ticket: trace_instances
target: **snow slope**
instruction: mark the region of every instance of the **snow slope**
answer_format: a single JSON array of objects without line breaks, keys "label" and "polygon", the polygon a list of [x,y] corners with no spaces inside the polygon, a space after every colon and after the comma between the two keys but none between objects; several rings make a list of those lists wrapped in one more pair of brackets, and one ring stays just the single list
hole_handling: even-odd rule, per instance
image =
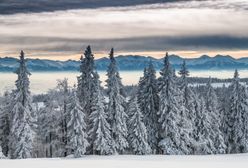
[{"label": "snow slope", "polygon": [[49,159],[37,159],[15,160],[10,160],[4,159],[0,160],[0,167],[3,168],[65,168],[247,168],[248,164],[248,154],[237,154],[233,155],[221,155],[199,156],[174,156],[162,155],[130,156],[126,155],[106,156],[86,156],[82,158],[78,159],[67,158],[59,159],[61,158]]}]

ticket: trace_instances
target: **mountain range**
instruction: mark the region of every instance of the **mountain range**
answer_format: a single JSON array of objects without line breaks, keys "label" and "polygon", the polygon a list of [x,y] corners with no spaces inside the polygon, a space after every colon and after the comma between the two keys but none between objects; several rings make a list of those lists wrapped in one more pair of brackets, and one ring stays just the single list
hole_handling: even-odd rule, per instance
[{"label": "mountain range", "polygon": [[[175,69],[179,69],[184,59],[185,60],[188,68],[196,70],[223,70],[244,69],[248,69],[248,57],[245,57],[237,59],[230,56],[217,55],[214,57],[210,57],[206,55],[196,58],[183,58],[179,56],[175,55],[170,55],[169,58],[171,63]],[[63,61],[52,60],[38,59],[27,59],[27,66],[30,71],[74,71],[79,70],[80,61],[71,60]],[[157,59],[149,56],[129,55],[122,55],[115,57],[120,70],[143,70],[145,66],[151,61],[156,69],[160,69],[163,65],[163,58]],[[0,58],[0,72],[6,72],[15,71],[18,65],[18,61],[17,58],[7,57],[3,57],[5,58]],[[97,58],[95,62],[97,70],[106,70],[109,63],[109,59],[105,57],[98,59]]]}]

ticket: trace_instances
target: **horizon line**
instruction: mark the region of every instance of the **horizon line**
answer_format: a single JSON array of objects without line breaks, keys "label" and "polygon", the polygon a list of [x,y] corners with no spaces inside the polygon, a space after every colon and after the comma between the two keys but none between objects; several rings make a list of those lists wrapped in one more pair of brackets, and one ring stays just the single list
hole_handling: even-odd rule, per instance
[{"label": "horizon line", "polygon": [[[248,49],[246,50],[209,50],[211,51],[202,50],[196,51],[198,50],[167,50],[168,53],[169,51],[169,55],[176,55],[182,57],[180,58],[189,59],[194,59],[206,55],[210,57],[215,57],[216,55],[229,56],[236,59],[247,57],[248,57]],[[73,52],[56,52],[38,51],[34,51],[26,49],[24,49],[25,54],[26,58],[33,59],[38,59],[55,60],[59,61],[74,60],[79,60],[81,56],[84,52],[84,50],[80,50]],[[156,59],[160,59],[164,57],[166,53],[166,50],[148,51],[125,51],[119,50],[115,48],[115,56],[119,56],[124,55],[124,56],[131,55],[135,56],[135,55],[147,57],[151,57]],[[93,50],[93,54],[96,60],[97,59],[103,58],[109,56],[109,50]],[[21,49],[20,51],[8,52],[0,51],[0,58],[8,57],[17,58],[18,58],[20,54]]]},{"label": "horizon line", "polygon": [[[195,59],[200,58],[206,56],[210,58],[214,58],[219,56],[226,57],[230,57],[236,60],[244,58],[248,58],[248,56],[246,56],[235,58],[234,56],[230,55],[227,54],[227,55],[218,54],[214,55],[203,54],[199,56],[195,57],[187,57],[176,54],[170,54],[170,52],[167,53],[169,53],[169,57],[174,56],[176,56],[186,60]],[[53,59],[50,57],[27,57],[27,55],[24,50],[25,55],[25,59],[29,59],[36,60],[34,59],[42,60],[59,61],[63,62],[70,61],[79,61],[81,56],[81,55],[77,58],[79,59],[63,59],[65,60],[57,59]],[[147,55],[129,54],[116,54],[114,58],[123,56],[125,57],[129,56],[136,57],[134,56],[143,57],[149,58],[150,57],[157,60],[162,59],[166,56],[165,55],[159,58],[155,57],[156,56]],[[0,59],[8,58],[12,58],[17,59],[19,58],[19,54],[18,56],[0,56]],[[108,56],[104,56],[97,58],[95,56],[95,60],[99,60],[104,58],[108,58]],[[94,56],[96,55],[94,54],[93,54]]]}]

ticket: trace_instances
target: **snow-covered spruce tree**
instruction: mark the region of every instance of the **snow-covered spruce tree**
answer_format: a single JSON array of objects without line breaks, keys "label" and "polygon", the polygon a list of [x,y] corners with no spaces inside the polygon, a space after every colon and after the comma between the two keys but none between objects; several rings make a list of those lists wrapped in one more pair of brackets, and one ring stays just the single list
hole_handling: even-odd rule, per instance
[{"label": "snow-covered spruce tree", "polygon": [[142,78],[140,79],[138,87],[137,98],[138,104],[140,108],[140,110],[144,117],[143,121],[146,126],[147,129],[148,143],[151,148],[152,152],[154,154],[158,152],[158,142],[159,138],[158,133],[159,132],[158,117],[157,113],[159,108],[159,100],[158,93],[156,76],[156,72],[151,62],[150,62],[147,68],[144,69],[144,74]]},{"label": "snow-covered spruce tree", "polygon": [[195,125],[194,130],[194,137],[196,142],[195,147],[194,154],[213,154],[213,149],[215,149],[214,142],[211,136],[212,129],[211,124],[211,119],[206,108],[206,106],[205,99],[202,97],[197,97],[199,100],[197,104],[196,113]]},{"label": "snow-covered spruce tree", "polygon": [[10,125],[10,114],[12,106],[11,105],[12,101],[12,97],[11,93],[7,92],[5,92],[3,98],[0,111],[0,146],[2,147],[2,151],[5,156],[8,156],[9,152],[9,143]]},{"label": "snow-covered spruce tree", "polygon": [[107,120],[107,115],[105,111],[104,104],[104,97],[103,97],[100,85],[99,77],[97,73],[95,73],[96,82],[94,87],[93,89],[93,93],[92,106],[91,108],[92,112],[91,112],[89,120],[91,121],[89,134],[90,138],[93,142],[93,154],[106,155],[110,154],[113,152],[112,145],[113,141],[111,136],[110,127],[110,126]]},{"label": "snow-covered spruce tree", "polygon": [[[89,47],[88,45],[84,53],[84,57],[83,55],[81,56],[80,75],[78,78],[78,91],[79,99],[81,103],[83,108],[89,106],[90,106],[91,94],[92,91],[91,90],[94,85],[95,81],[94,80],[95,72],[94,57],[92,53],[90,45]],[[87,107],[86,112],[87,110],[86,117],[90,114],[89,110],[91,109]]]},{"label": "snow-covered spruce tree", "polygon": [[238,72],[237,69],[234,74],[234,77],[230,86],[231,93],[229,101],[230,105],[230,110],[226,117],[226,127],[225,134],[227,137],[227,145],[228,149],[227,152],[230,153],[242,153],[247,152],[247,126],[248,128],[247,122],[248,110],[248,106],[247,97],[248,99],[247,91],[245,87],[241,85]]},{"label": "snow-covered spruce tree", "polygon": [[125,103],[125,99],[121,93],[122,87],[121,78],[120,78],[118,70],[114,56],[114,51],[112,47],[110,54],[109,53],[110,61],[110,65],[108,66],[107,75],[108,79],[106,80],[107,86],[107,93],[109,100],[107,109],[110,125],[111,131],[111,135],[113,139],[113,143],[112,143],[114,150],[113,152],[123,153],[126,147],[127,148],[128,147],[127,136],[127,130],[126,121],[127,115],[124,108]]},{"label": "snow-covered spruce tree", "polygon": [[186,107],[189,111],[189,116],[188,116],[190,120],[193,120],[195,118],[194,109],[192,104],[194,101],[195,97],[194,93],[191,89],[188,84],[188,80],[189,72],[187,69],[185,61],[184,61],[179,72],[180,77],[179,84],[180,89],[183,95],[183,102]]},{"label": "snow-covered spruce tree", "polygon": [[72,153],[76,158],[79,157],[83,156],[86,152],[86,149],[89,144],[88,145],[86,130],[86,125],[84,119],[85,115],[79,101],[77,96],[76,91],[73,91],[73,94],[70,99],[70,103],[68,109],[70,118],[67,124],[68,136],[68,142],[67,147],[69,151],[68,150],[68,154]]},{"label": "snow-covered spruce tree", "polygon": [[142,155],[146,154],[150,154],[151,153],[151,149],[148,143],[147,132],[146,126],[145,125],[143,121],[143,116],[138,105],[137,98],[135,97],[131,99],[130,98],[129,109],[128,107],[129,111],[130,118],[128,121],[129,129],[129,133],[128,137],[130,145],[131,148],[135,155],[136,154]]},{"label": "snow-covered spruce tree", "polygon": [[160,104],[158,113],[159,117],[159,121],[161,125],[161,129],[160,134],[161,138],[162,138],[159,144],[164,154],[190,154],[191,152],[190,148],[192,142],[189,135],[191,129],[188,125],[185,113],[186,109],[183,105],[181,93],[175,81],[175,76],[172,68],[169,62],[169,57],[167,52],[164,61],[164,66],[160,72],[161,76],[159,79],[159,86],[160,94],[159,92],[160,100]]},{"label": "snow-covered spruce tree", "polygon": [[211,85],[211,78],[210,78],[206,86],[206,97],[205,95],[206,103],[206,107],[211,123],[211,129],[209,130],[210,136],[210,137],[213,141],[214,145],[214,148],[210,151],[214,154],[221,154],[225,153],[226,149],[226,144],[225,146],[223,134],[221,130],[221,116],[219,111],[218,110],[218,101],[217,96],[214,89]]},{"label": "snow-covered spruce tree", "polygon": [[92,154],[93,152],[93,139],[90,139],[91,136],[89,134],[91,120],[90,122],[89,118],[91,117],[89,117],[92,112],[92,108],[93,106],[92,102],[94,97],[94,88],[97,82],[95,77],[96,75],[94,61],[94,57],[92,53],[90,45],[85,49],[84,56],[81,57],[80,73],[81,73],[79,77],[78,78],[78,97],[82,107],[84,109],[85,115],[86,128],[86,132],[88,136],[89,148],[87,151],[87,154]]},{"label": "snow-covered spruce tree", "polygon": [[[185,107],[185,116],[188,124],[188,128],[191,128],[189,133],[190,139],[194,140],[194,130],[196,115],[196,109],[198,104],[196,96],[192,89],[190,88],[188,84],[188,80],[189,72],[186,66],[186,64],[184,60],[183,63],[179,72],[180,77],[178,81],[179,81],[179,87],[181,91],[182,95],[183,106]],[[190,147],[191,149],[191,154],[195,153],[194,152],[194,143],[195,145],[194,141]]]},{"label": "snow-covered spruce tree", "polygon": [[32,112],[32,104],[31,97],[29,89],[29,83],[30,85],[29,78],[30,73],[27,69],[26,65],[26,61],[24,58],[24,52],[22,51],[21,50],[19,64],[19,68],[17,69],[16,74],[18,75],[18,79],[16,81],[16,90],[14,90],[13,109],[12,107],[10,122],[11,127],[10,130],[10,157],[14,159],[18,158],[19,159],[32,157],[33,139],[34,135],[34,131],[32,130],[32,126],[34,121],[33,119],[34,115]]}]

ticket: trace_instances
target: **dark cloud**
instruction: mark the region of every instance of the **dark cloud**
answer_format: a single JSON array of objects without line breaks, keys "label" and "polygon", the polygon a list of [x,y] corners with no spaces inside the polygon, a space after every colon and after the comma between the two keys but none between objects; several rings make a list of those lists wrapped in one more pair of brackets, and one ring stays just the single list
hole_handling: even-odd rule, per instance
[{"label": "dark cloud", "polygon": [[12,44],[12,50],[18,51],[22,49],[30,51],[35,54],[35,52],[45,52],[49,55],[50,52],[61,54],[69,54],[78,53],[84,49],[87,45],[91,45],[95,51],[108,51],[110,47],[114,47],[118,50],[127,52],[134,51],[158,51],[171,50],[169,51],[178,50],[217,50],[240,50],[248,48],[248,37],[244,38],[225,36],[198,36],[196,37],[147,37],[133,38],[111,39],[78,39],[62,38],[40,37],[2,37],[2,41],[1,39],[0,44],[3,47],[5,43]]},{"label": "dark cloud", "polygon": [[93,8],[106,7],[129,6],[145,4],[163,3],[168,2],[173,2],[184,1],[182,0],[20,0],[1,0],[0,3],[0,14],[9,14],[20,13],[37,12],[54,11],[58,10],[79,9]]},{"label": "dark cloud", "polygon": [[206,0],[198,1],[196,4],[196,1],[191,0],[180,3],[169,3],[166,5],[168,8],[170,7],[183,9],[181,8],[193,8],[200,9],[198,8],[216,9],[227,9],[242,10],[248,10],[248,7],[247,0]]},{"label": "dark cloud", "polygon": [[[51,12],[60,10],[81,9],[91,9],[103,7],[122,7],[140,5],[157,4],[160,6],[169,8],[173,7],[174,8],[202,8],[221,9],[248,10],[247,0],[188,0],[21,0],[23,1],[17,0],[0,0],[0,14],[14,14],[19,13],[42,12]],[[167,3],[169,2],[180,2],[178,3]],[[200,3],[195,3],[198,1]]]}]

